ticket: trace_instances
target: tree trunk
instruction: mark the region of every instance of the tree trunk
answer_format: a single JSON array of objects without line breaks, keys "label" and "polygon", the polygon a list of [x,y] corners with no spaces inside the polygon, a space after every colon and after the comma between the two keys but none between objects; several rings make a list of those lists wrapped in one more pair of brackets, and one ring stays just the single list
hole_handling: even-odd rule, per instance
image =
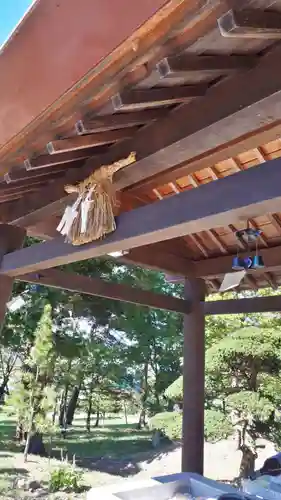
[{"label": "tree trunk", "polygon": [[94,427],[97,428],[99,426],[100,416],[100,411],[98,410],[97,409],[96,420]]},{"label": "tree trunk", "polygon": [[3,401],[4,401],[4,397],[7,392],[8,379],[4,379],[1,385],[0,386],[0,402]]},{"label": "tree trunk", "polygon": [[[31,446],[33,434],[35,437],[34,428],[34,421],[36,413],[35,408],[35,392],[33,387],[30,397],[30,415],[28,427],[27,432],[26,442],[24,452],[24,462],[27,462],[27,457]],[[35,387],[38,382],[39,376],[39,368],[37,365],[36,371],[35,382]]]},{"label": "tree trunk", "polygon": [[69,384],[66,384],[65,388],[62,394],[60,405],[59,421],[59,425],[61,428],[65,428],[66,426],[66,418],[67,400],[68,394]]},{"label": "tree trunk", "polygon": [[16,433],[16,440],[20,443],[22,443],[25,439],[23,426],[21,422],[19,421],[17,422]]},{"label": "tree trunk", "polygon": [[125,420],[125,424],[128,425],[127,409],[126,401],[124,399],[124,410]]},{"label": "tree trunk", "polygon": [[44,456],[46,456],[46,452],[44,444],[42,434],[36,433],[34,434],[28,433],[25,446],[24,455],[24,460],[26,463],[27,459],[27,455],[30,454]]},{"label": "tree trunk", "polygon": [[54,406],[52,418],[52,422],[54,426],[55,423],[58,410],[58,396],[56,396]]},{"label": "tree trunk", "polygon": [[144,371],[143,384],[142,406],[137,427],[138,429],[142,429],[146,424],[146,407],[145,409],[148,392],[148,362],[147,360],[144,366]]},{"label": "tree trunk", "polygon": [[66,424],[68,425],[72,425],[73,420],[74,416],[77,406],[82,382],[80,382],[80,384],[74,387],[66,412]]},{"label": "tree trunk", "polygon": [[91,423],[92,405],[92,394],[90,394],[88,401],[87,415],[86,424],[87,431],[90,432],[91,428]]},{"label": "tree trunk", "polygon": [[242,455],[240,466],[239,477],[242,478],[248,478],[253,475],[255,468],[255,461],[257,457],[257,453],[252,450],[251,448],[246,445],[242,445],[240,448]]}]

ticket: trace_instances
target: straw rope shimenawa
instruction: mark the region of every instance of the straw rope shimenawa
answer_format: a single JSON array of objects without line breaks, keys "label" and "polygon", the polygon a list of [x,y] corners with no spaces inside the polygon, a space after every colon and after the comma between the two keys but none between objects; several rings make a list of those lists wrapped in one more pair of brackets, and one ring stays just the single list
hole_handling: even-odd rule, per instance
[{"label": "straw rope shimenawa", "polygon": [[66,185],[64,190],[68,193],[77,193],[78,196],[76,201],[72,207],[67,207],[66,211],[57,229],[66,236],[66,240],[74,245],[82,245],[102,238],[116,229],[115,219],[113,210],[116,205],[116,201],[115,192],[113,184],[113,176],[119,170],[135,162],[136,160],[136,155],[133,151],[128,157],[110,165],[102,166],[91,174],[87,179],[77,185]]}]

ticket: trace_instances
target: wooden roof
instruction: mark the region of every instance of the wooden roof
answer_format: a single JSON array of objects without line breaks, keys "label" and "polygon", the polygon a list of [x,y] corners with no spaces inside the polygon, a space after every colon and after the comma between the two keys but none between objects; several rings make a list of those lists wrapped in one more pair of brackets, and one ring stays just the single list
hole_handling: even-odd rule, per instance
[{"label": "wooden roof", "polygon": [[[130,168],[127,180],[117,179],[117,188],[122,188],[120,210],[125,211],[159,200],[256,166],[266,161],[281,157],[281,110],[275,102],[263,107],[263,81],[255,79],[255,73],[263,75],[267,86],[272,85],[264,94],[273,97],[281,84],[266,70],[266,66],[277,72],[272,61],[280,54],[281,26],[281,1],[264,0],[230,1],[211,0],[204,5],[197,1],[183,2],[170,1],[166,11],[159,11],[148,22],[153,24],[154,38],[148,29],[150,25],[144,24],[124,46],[127,51],[126,62],[117,53],[114,69],[106,70],[96,86],[86,77],[79,90],[73,89],[67,104],[57,107],[38,122],[38,117],[31,122],[23,135],[21,130],[0,149],[1,169],[3,176],[0,186],[0,217],[3,222],[10,222],[26,227],[29,233],[45,239],[56,237],[56,226],[63,211],[67,198],[63,194],[64,182],[80,180],[81,173],[102,164],[109,156],[118,160],[129,149],[135,149],[140,160]],[[196,233],[141,249],[131,250],[125,260],[173,272],[168,256],[189,261],[210,262],[236,253],[238,244],[241,251],[246,250],[242,243],[237,242],[234,232],[245,227],[246,220],[239,220],[236,224]],[[281,213],[266,214],[249,219],[252,226],[261,230],[260,247],[267,250],[281,248]],[[262,272],[250,273],[240,287],[254,289],[267,286],[275,288],[281,284],[281,258],[280,265],[269,266]],[[184,126],[188,131],[184,151],[177,149],[178,130],[169,129],[169,118],[181,113],[185,117]],[[162,137],[174,146],[173,160],[159,156],[156,170],[149,166],[150,154],[160,150]],[[222,274],[214,277],[205,276],[210,291],[218,290]],[[248,79],[255,83],[245,96],[241,93],[241,107],[236,94]],[[229,132],[226,122],[214,129],[214,124],[228,118],[238,127],[234,135]],[[254,102],[261,102],[259,111],[246,109],[252,92]],[[62,194],[48,200],[42,204],[45,195],[53,192]],[[234,108],[224,117],[224,101]],[[155,254],[155,259],[146,258],[147,254]],[[208,123],[214,113],[218,118]],[[36,8],[28,17],[32,20]],[[128,53],[128,44],[134,48]],[[149,134],[152,123],[154,133]],[[143,49],[144,40],[150,36]]]}]

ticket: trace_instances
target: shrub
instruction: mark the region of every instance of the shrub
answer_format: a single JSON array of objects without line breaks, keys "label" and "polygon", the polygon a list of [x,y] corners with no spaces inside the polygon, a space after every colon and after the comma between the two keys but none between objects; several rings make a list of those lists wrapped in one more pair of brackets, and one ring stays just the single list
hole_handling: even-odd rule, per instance
[{"label": "shrub", "polygon": [[215,442],[220,440],[225,439],[233,433],[233,428],[230,422],[225,414],[220,411],[216,410],[205,410],[205,427],[204,432],[206,441]]},{"label": "shrub", "polygon": [[[226,438],[233,433],[233,429],[231,423],[223,413],[217,410],[205,410],[205,430],[204,432],[206,441],[215,442]],[[159,413],[150,419],[149,426],[151,430],[156,431],[156,430],[160,431],[171,440],[179,440],[182,436],[182,414],[178,412],[162,412],[164,413]]]},{"label": "shrub", "polygon": [[175,412],[162,412],[164,413],[159,413],[155,415],[150,419],[149,426],[151,430],[155,431],[159,431],[163,433],[167,437],[171,440],[181,439],[182,433],[182,417],[181,413]]},{"label": "shrub", "polygon": [[82,477],[82,473],[73,467],[61,467],[52,471],[50,477],[49,488],[50,492],[55,492],[61,490],[70,491],[74,491],[74,492],[78,491],[81,487],[80,482]]}]

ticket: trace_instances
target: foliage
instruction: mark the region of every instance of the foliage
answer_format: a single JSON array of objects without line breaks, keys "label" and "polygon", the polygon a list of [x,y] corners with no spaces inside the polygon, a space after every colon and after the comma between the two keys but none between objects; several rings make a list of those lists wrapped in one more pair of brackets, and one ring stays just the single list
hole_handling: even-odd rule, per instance
[{"label": "foliage", "polygon": [[206,441],[211,442],[216,442],[226,438],[230,436],[233,432],[233,428],[230,421],[226,415],[222,412],[217,410],[211,409],[207,409],[204,416],[205,424],[204,426],[205,428],[204,432]]},{"label": "foliage", "polygon": [[48,303],[45,307],[34,334],[35,338],[29,356],[23,365],[19,374],[19,378],[14,388],[9,402],[18,420],[18,426],[22,429],[22,433],[27,433],[26,445],[24,455],[26,460],[31,440],[33,436],[46,432],[53,433],[53,424],[49,417],[49,413],[54,407],[55,394],[52,385],[52,379],[55,366],[55,355],[52,326],[52,311],[51,307]]},{"label": "foliage", "polygon": [[52,471],[50,475],[49,488],[50,492],[56,492],[60,490],[75,492],[79,491],[81,488],[81,484],[82,472],[78,471],[74,466],[64,466],[59,468]]},{"label": "foliage", "polygon": [[179,400],[182,401],[183,397],[183,377],[182,375],[176,379],[166,390],[165,392],[165,396],[169,399],[175,401]]},{"label": "foliage", "polygon": [[155,415],[150,419],[149,424],[149,428],[153,431],[159,431],[163,433],[167,437],[171,440],[177,440],[181,439],[182,435],[182,414],[179,412],[163,412]]},{"label": "foliage", "polygon": [[[205,410],[205,437],[206,441],[215,442],[226,438],[232,434],[233,428],[227,416],[217,410]],[[152,417],[149,422],[149,426],[151,430],[157,430],[161,432],[171,440],[180,440],[182,436],[182,412],[162,412]]]}]

